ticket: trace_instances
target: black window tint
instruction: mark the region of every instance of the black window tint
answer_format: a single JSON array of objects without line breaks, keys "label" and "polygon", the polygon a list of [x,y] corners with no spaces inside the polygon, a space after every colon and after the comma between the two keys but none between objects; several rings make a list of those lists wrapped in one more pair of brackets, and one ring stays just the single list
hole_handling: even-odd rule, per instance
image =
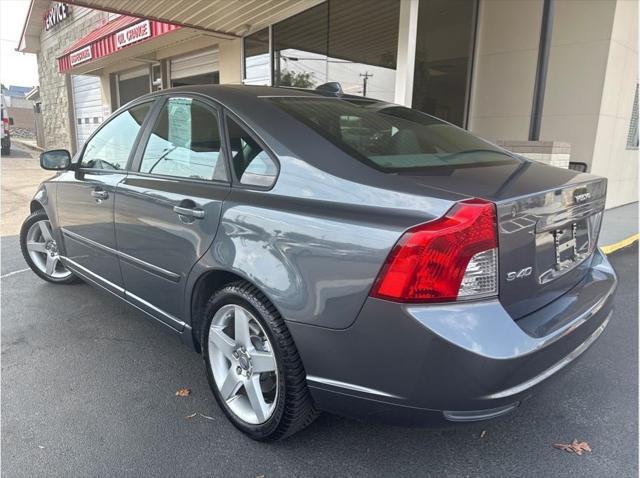
[{"label": "black window tint", "polygon": [[255,186],[270,187],[275,181],[277,174],[277,167],[270,155],[266,153],[256,140],[243,128],[231,118],[227,117],[227,123],[233,168],[237,178],[243,184]]},{"label": "black window tint", "polygon": [[389,104],[364,100],[345,100],[314,98],[274,98],[266,101],[272,101],[297,119],[316,131],[353,157],[384,171],[397,172],[434,167],[465,167],[517,161],[505,151],[456,127],[412,109]]},{"label": "black window tint", "polygon": [[142,124],[150,109],[152,103],[148,102],[133,107],[121,113],[107,122],[86,145],[81,162],[81,167],[95,169],[118,170],[125,170],[130,153]]},{"label": "black window tint", "polygon": [[209,180],[213,179],[226,180],[224,165],[220,152],[221,144],[217,113],[203,104],[190,98],[169,98],[157,119],[145,149],[140,168],[140,172],[178,177]]}]

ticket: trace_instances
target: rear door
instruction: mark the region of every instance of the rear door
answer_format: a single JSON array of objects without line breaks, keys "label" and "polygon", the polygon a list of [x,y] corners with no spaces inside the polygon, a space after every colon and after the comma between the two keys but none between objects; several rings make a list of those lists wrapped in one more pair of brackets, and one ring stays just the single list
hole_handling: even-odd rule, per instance
[{"label": "rear door", "polygon": [[67,171],[59,177],[57,190],[56,205],[65,247],[65,256],[71,268],[75,268],[115,293],[123,294],[123,283],[116,252],[117,248],[114,229],[114,210],[116,187],[127,175],[127,167],[132,151],[153,103],[151,100],[139,103],[109,119],[88,141],[80,156],[77,168],[73,171]]},{"label": "rear door", "polygon": [[221,140],[220,113],[215,105],[194,97],[185,95],[167,97],[157,111],[141,141],[130,172],[117,186],[118,199],[115,206],[115,227],[126,298],[155,317],[178,330],[183,328],[185,282],[190,270],[209,247],[217,231],[222,204],[230,189]]}]

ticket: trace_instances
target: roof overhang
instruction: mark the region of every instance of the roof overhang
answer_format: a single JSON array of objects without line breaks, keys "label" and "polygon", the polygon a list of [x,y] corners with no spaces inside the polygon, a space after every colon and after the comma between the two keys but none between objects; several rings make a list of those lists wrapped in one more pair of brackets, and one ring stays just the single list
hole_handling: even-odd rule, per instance
[{"label": "roof overhang", "polygon": [[40,90],[39,86],[35,86],[33,89],[28,92],[25,96],[26,99],[32,101],[38,101],[40,98]]},{"label": "roof overhang", "polygon": [[43,20],[49,8],[50,1],[46,0],[31,0],[28,12],[16,50],[25,53],[38,53],[40,50],[40,37],[43,26]]},{"label": "roof overhang", "polygon": [[[155,0],[151,2],[135,0],[71,0],[64,3],[133,16],[189,27],[232,37],[239,37],[250,31],[255,31],[321,3],[325,0],[228,0],[213,2],[209,0],[191,0],[187,1],[171,0]],[[33,0],[34,3],[41,0]]]}]

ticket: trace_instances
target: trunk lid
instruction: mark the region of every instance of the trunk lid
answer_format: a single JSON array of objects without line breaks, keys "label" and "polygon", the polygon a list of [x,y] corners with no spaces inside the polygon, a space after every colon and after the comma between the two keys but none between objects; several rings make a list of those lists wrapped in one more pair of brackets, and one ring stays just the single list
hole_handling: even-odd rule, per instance
[{"label": "trunk lid", "polygon": [[499,256],[499,299],[512,317],[516,320],[550,303],[576,285],[586,274],[597,242],[606,196],[606,179],[587,174],[528,161],[515,161],[493,166],[444,169],[435,174],[407,175],[403,179],[422,185],[440,189],[470,197],[476,197],[494,202],[497,208]]},{"label": "trunk lid", "polygon": [[501,302],[515,320],[548,304],[574,287],[586,275],[597,243],[605,203],[606,179],[594,179],[589,181],[565,186],[497,203],[499,239],[499,292]]}]

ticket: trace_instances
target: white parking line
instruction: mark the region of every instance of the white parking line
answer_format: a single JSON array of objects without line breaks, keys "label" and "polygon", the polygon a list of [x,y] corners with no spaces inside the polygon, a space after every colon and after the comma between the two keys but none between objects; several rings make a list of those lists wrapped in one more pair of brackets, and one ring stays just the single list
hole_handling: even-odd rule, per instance
[{"label": "white parking line", "polygon": [[20,270],[14,271],[4,274],[0,276],[0,279],[3,279],[20,273],[25,272],[30,270],[29,268],[25,268]]}]

